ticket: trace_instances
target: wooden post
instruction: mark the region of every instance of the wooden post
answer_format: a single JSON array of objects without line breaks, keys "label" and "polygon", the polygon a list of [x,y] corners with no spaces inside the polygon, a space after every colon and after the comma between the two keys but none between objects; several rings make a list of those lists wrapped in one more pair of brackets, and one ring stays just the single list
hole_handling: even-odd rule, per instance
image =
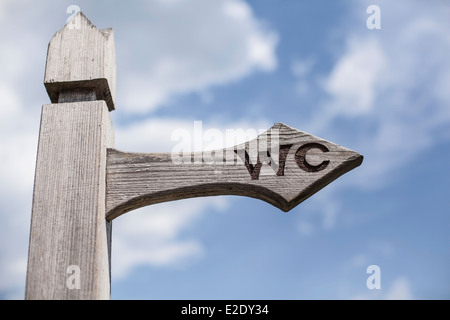
[{"label": "wooden post", "polygon": [[74,19],[78,19],[77,29],[67,25],[54,36],[49,44],[44,82],[52,103],[43,106],[42,110],[34,189],[25,299],[110,299],[110,267],[111,223],[105,220],[106,165],[107,149],[113,146],[114,133],[108,110],[114,110],[115,86],[115,59],[113,34],[111,29],[98,30],[80,11]]},{"label": "wooden post", "polygon": [[171,153],[126,153],[113,149],[114,131],[108,111],[114,110],[115,92],[115,59],[113,34],[111,29],[99,30],[80,12],[74,17],[76,24],[67,25],[53,37],[49,45],[44,83],[53,104],[43,105],[36,167],[26,288],[26,299],[110,299],[110,287],[111,221],[118,216],[136,208],[156,203],[195,197],[222,195],[240,195],[261,199],[287,212],[343,174],[360,165],[364,157],[356,152],[280,123],[276,124],[265,133],[250,141],[227,149],[183,154]]}]

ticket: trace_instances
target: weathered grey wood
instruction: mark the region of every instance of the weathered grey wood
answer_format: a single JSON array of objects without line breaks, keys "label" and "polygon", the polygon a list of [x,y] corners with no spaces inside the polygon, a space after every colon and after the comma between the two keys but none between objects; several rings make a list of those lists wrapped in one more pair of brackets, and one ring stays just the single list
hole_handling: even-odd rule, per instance
[{"label": "weathered grey wood", "polygon": [[114,110],[116,84],[116,72],[113,29],[98,30],[85,16],[81,11],[73,19],[78,20],[74,28],[69,24],[55,34],[49,44],[45,74],[44,83],[50,98],[53,103],[58,102],[60,92],[65,91],[70,91],[82,89],[95,89],[97,100],[103,100],[107,103],[109,110]]},{"label": "weathered grey wood", "polygon": [[[115,75],[113,36],[111,31],[100,32],[80,13],[80,29],[71,29],[66,26],[54,36],[49,46],[45,83],[51,100],[58,103],[44,105],[42,109],[33,199],[25,299],[110,299],[110,274],[111,224],[105,218],[106,170],[107,148],[113,147],[114,133],[109,113],[113,106]],[[70,279],[79,280],[79,287],[70,285]]]},{"label": "weathered grey wood", "polygon": [[[174,159],[179,163],[177,156],[170,153],[125,153],[112,149],[108,149],[107,164],[106,215],[109,221],[128,211],[147,205],[174,200],[195,197],[221,195],[239,195],[262,199],[286,212],[343,174],[360,165],[363,157],[358,153],[311,135],[292,128],[279,122],[257,139],[228,149],[205,153],[192,153],[187,156],[188,163],[175,164]],[[268,140],[270,145],[274,137],[278,137],[279,151],[278,158],[279,166],[272,170],[268,164],[263,166],[254,159],[252,168],[250,153],[259,142]],[[261,159],[267,153],[266,149],[273,153],[277,151],[269,148],[259,149]],[[211,154],[216,157],[216,163],[212,165]],[[247,162],[245,158],[245,149],[247,149]],[[322,146],[326,147],[327,151],[321,150]],[[281,169],[284,163],[284,173]]]},{"label": "weathered grey wood", "polygon": [[[105,208],[106,149],[113,146],[113,131],[106,103],[101,101],[43,105],[36,170],[32,215],[26,293],[26,299],[108,299],[110,294],[109,249]],[[80,268],[81,289],[69,289],[66,284],[68,277],[67,268],[73,264]]]}]

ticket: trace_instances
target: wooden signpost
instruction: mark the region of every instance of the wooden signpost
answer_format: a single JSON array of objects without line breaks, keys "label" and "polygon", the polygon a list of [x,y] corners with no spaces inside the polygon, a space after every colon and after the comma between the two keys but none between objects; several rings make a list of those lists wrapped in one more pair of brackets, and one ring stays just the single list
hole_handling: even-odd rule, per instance
[{"label": "wooden signpost", "polygon": [[55,34],[49,45],[44,83],[52,103],[43,106],[35,175],[26,288],[26,299],[110,299],[111,225],[114,218],[136,208],[157,203],[195,197],[223,195],[241,195],[263,200],[283,210],[288,211],[343,174],[360,165],[363,158],[360,154],[325,140],[278,123],[255,139],[227,149],[184,154],[172,153],[125,153],[114,149],[114,132],[109,113],[115,106],[115,60],[113,29],[98,30],[81,12],[74,16],[76,28],[69,24]]}]

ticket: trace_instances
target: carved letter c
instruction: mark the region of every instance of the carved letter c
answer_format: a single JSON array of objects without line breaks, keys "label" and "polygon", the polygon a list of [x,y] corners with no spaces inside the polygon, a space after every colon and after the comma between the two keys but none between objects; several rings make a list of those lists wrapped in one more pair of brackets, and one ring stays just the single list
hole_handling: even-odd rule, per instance
[{"label": "carved letter c", "polygon": [[303,170],[307,172],[318,172],[324,170],[328,165],[330,161],[328,160],[323,161],[323,162],[318,165],[314,166],[310,164],[306,161],[306,153],[311,149],[318,149],[325,153],[329,151],[327,147],[321,144],[317,143],[309,143],[302,146],[296,151],[295,156],[295,160],[299,167]]}]

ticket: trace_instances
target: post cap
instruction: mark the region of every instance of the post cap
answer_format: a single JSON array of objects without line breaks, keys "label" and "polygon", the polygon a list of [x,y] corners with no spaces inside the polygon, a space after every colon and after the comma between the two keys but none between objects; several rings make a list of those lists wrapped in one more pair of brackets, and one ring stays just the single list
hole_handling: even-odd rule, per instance
[{"label": "post cap", "polygon": [[110,111],[115,110],[116,72],[114,40],[114,36],[112,28],[100,30],[95,27],[81,11],[59,31],[54,35],[49,44],[48,49],[44,82],[48,94],[52,103],[57,103],[60,91],[66,91],[84,89],[93,89],[96,94],[96,99],[105,101]]}]

